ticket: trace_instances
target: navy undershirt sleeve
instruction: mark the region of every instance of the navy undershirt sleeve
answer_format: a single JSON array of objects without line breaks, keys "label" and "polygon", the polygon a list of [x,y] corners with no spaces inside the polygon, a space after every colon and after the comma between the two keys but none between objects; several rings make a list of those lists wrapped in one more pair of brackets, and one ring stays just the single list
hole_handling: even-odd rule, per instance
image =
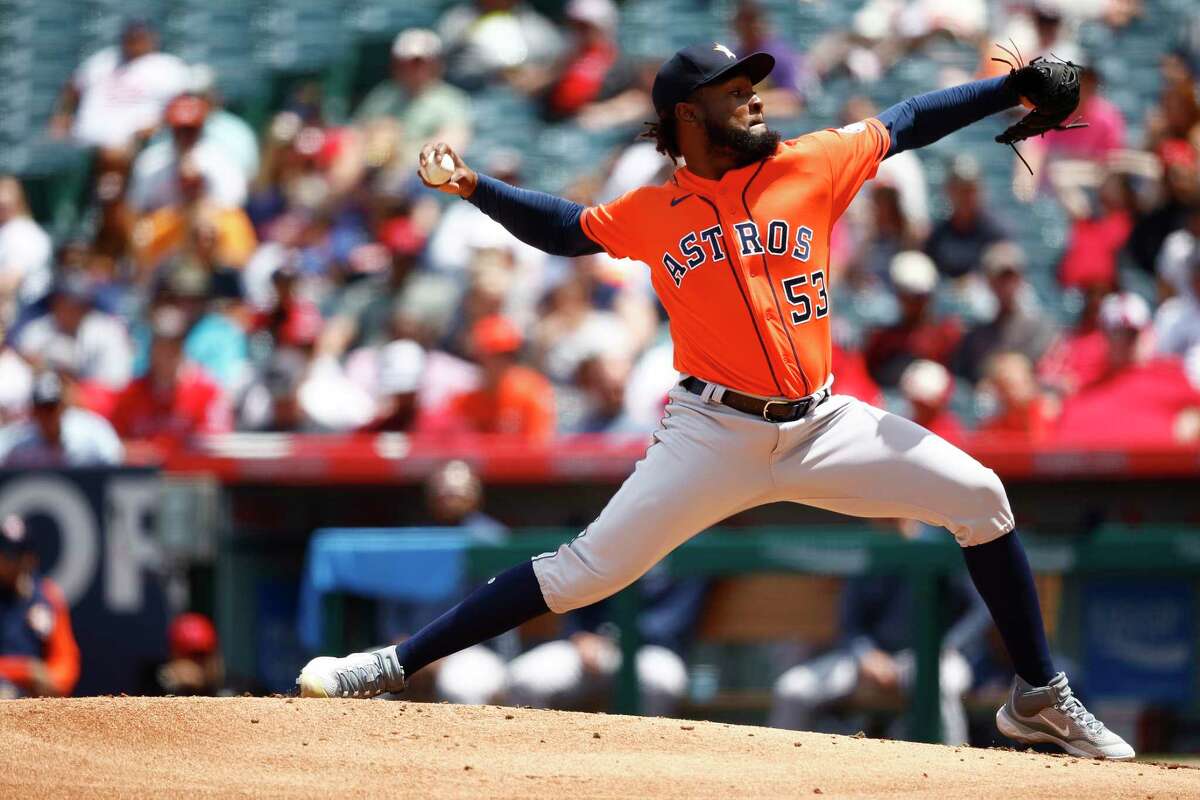
[{"label": "navy undershirt sleeve", "polygon": [[876,117],[889,131],[891,143],[887,156],[930,144],[955,131],[987,116],[1019,104],[1019,96],[1009,84],[1007,75],[994,78],[975,81],[909,98],[883,111]]},{"label": "navy undershirt sleeve", "polygon": [[499,223],[520,240],[549,254],[563,256],[580,256],[602,252],[602,247],[584,234],[580,221],[584,207],[577,203],[545,193],[515,187],[483,174],[478,174],[477,187],[467,200]]}]

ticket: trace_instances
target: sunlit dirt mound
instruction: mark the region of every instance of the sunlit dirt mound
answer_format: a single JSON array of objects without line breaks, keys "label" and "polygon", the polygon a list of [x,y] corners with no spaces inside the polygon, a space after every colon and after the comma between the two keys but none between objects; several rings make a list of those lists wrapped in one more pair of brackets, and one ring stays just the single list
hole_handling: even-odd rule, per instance
[{"label": "sunlit dirt mound", "polygon": [[911,795],[963,798],[1200,798],[1200,770],[1139,763],[1105,763],[1006,751],[934,746],[688,721],[502,708],[371,701],[304,700],[283,698],[161,699],[124,698],[0,701],[0,797],[92,797],[207,796],[429,798],[687,797],[889,797]]}]

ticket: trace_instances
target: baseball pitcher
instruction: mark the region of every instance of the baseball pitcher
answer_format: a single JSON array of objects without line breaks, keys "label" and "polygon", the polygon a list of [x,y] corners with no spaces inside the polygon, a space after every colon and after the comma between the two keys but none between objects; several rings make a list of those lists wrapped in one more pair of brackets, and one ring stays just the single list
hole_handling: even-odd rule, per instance
[{"label": "baseball pitcher", "polygon": [[766,52],[740,57],[719,42],[683,48],[661,66],[651,91],[658,118],[649,131],[661,152],[684,163],[662,185],[641,187],[607,204],[587,208],[547,194],[518,189],[476,172],[444,143],[423,148],[419,170],[426,184],[468,200],[526,242],[551,254],[577,256],[602,252],[645,262],[669,320],[680,375],[647,453],[598,518],[575,539],[496,576],[412,638],[394,648],[311,660],[297,679],[303,696],[364,697],[403,690],[405,678],[434,660],[499,634],[549,610],[559,614],[597,602],[632,583],[679,544],[733,514],[764,503],[791,501],[860,517],[911,518],[948,529],[962,547],[967,569],[991,613],[1016,667],[1015,686],[996,718],[1000,731],[1018,741],[1051,743],[1076,756],[1129,759],[1132,748],[1085,709],[1049,656],[1033,579],[1003,486],[993,471],[917,424],[836,392],[830,365],[829,249],[831,228],[882,161],[1023,102],[1033,110],[996,139],[1006,145],[1064,124],[1078,102],[1078,79],[1073,65],[1038,61],[1002,76],[919,95],[859,123],[785,140],[768,126],[755,87],[775,64]]}]

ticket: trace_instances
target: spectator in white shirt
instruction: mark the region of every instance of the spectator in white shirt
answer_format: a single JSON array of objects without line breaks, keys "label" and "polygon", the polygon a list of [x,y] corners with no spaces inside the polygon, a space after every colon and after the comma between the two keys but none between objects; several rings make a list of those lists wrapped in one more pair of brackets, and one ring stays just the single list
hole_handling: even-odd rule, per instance
[{"label": "spectator in white shirt", "polygon": [[72,466],[99,466],[120,464],[124,456],[123,445],[109,422],[95,413],[69,405],[66,401],[60,379],[52,372],[43,372],[36,376],[33,383],[32,406],[29,419],[0,427],[0,465],[7,467],[34,468]]},{"label": "spectator in white shirt", "polygon": [[16,347],[19,353],[36,367],[61,371],[80,381],[94,383],[103,389],[114,391],[122,389],[130,381],[132,366],[132,351],[125,328],[116,317],[93,308],[91,287],[80,275],[67,275],[56,285],[51,297],[49,313],[30,321],[19,332]]},{"label": "spectator in white shirt", "polygon": [[76,71],[63,91],[60,108],[51,121],[51,131],[60,137],[68,134],[79,143],[113,153],[128,153],[135,144],[146,139],[158,125],[163,110],[167,103],[186,88],[189,73],[186,64],[178,57],[158,51],[158,36],[152,26],[144,19],[131,19],[124,25],[119,45],[103,49],[86,59]]},{"label": "spectator in white shirt", "polygon": [[1200,252],[1194,252],[1192,257],[1182,268],[1179,277],[1181,284],[1179,293],[1163,302],[1156,312],[1154,321],[1157,349],[1164,354],[1184,356],[1200,344]]},{"label": "spectator in white shirt", "polygon": [[25,417],[28,411],[32,388],[33,372],[28,363],[11,346],[0,346],[0,424],[5,424]]},{"label": "spectator in white shirt", "polygon": [[1156,269],[1159,279],[1172,294],[1185,295],[1193,293],[1190,271],[1190,265],[1200,251],[1197,247],[1197,242],[1200,237],[1200,204],[1196,204],[1187,210],[1182,227],[1166,236],[1156,258]]},{"label": "spectator in white shirt", "polygon": [[31,218],[20,183],[12,176],[2,176],[0,180],[0,324],[11,324],[21,306],[29,305],[42,297],[49,289],[52,278],[51,267],[52,243],[45,231]]},{"label": "spectator in white shirt", "polygon": [[143,152],[134,162],[130,181],[129,204],[136,213],[148,213],[163,207],[180,204],[183,199],[179,177],[182,166],[187,164],[203,177],[209,199],[220,207],[239,207],[244,204],[247,192],[247,179],[242,170],[220,145],[201,136],[209,109],[206,99],[191,95],[184,95],[174,99],[167,107],[164,118],[171,131],[170,147],[152,147]]},{"label": "spectator in white shirt", "polygon": [[[204,119],[202,141],[219,149],[241,170],[247,181],[253,180],[260,170],[259,142],[253,128],[244,120],[224,107],[224,101],[217,87],[217,75],[213,68],[206,64],[195,64],[190,66],[187,93],[204,101],[207,106],[207,113]],[[153,152],[155,160],[162,158],[159,152],[165,150],[168,156],[175,151],[170,130],[159,129],[140,156],[148,159]]]}]

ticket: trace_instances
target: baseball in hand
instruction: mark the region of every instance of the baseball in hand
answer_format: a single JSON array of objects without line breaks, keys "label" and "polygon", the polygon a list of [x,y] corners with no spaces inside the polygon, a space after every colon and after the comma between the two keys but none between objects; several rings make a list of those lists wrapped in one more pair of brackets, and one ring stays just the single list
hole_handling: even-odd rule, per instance
[{"label": "baseball in hand", "polygon": [[422,168],[423,176],[428,183],[435,186],[446,183],[451,177],[455,168],[455,161],[449,153],[445,153],[438,157],[431,155],[429,160],[422,162]]}]

